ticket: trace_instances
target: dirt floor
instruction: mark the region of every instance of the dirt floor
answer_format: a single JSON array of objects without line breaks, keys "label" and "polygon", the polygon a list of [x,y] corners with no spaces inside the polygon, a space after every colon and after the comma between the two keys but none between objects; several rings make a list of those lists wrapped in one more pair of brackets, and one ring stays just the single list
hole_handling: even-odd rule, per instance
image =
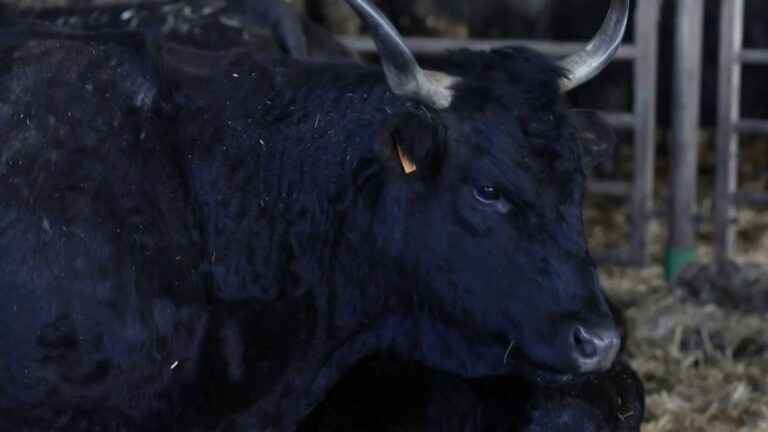
[{"label": "dirt floor", "polygon": [[[709,237],[706,225],[702,230],[702,242],[698,252],[701,264],[693,264],[683,271],[675,285],[666,283],[661,265],[664,239],[662,227],[658,224],[652,229],[653,265],[647,268],[603,267],[601,271],[603,283],[607,291],[625,313],[628,330],[627,352],[632,364],[642,376],[647,392],[647,414],[644,432],[685,431],[768,431],[768,325],[768,211],[742,210],[739,215],[741,230],[739,248],[732,264],[720,270],[708,262],[713,253],[705,240]],[[600,247],[622,240],[615,235],[623,230],[615,228],[625,219],[621,212],[600,210],[592,205],[586,212],[592,240]],[[605,229],[606,220],[614,229]]]},{"label": "dirt floor", "polygon": [[[768,431],[768,266],[768,209],[741,209],[738,213],[738,236],[737,249],[733,262],[719,269],[713,263],[711,214],[714,185],[714,150],[710,134],[702,134],[699,203],[702,222],[698,230],[698,263],[690,265],[682,271],[675,284],[666,282],[662,265],[667,232],[663,220],[657,220],[651,227],[650,239],[652,264],[645,269],[602,265],[601,274],[605,289],[624,312],[627,324],[627,352],[632,364],[642,376],[647,392],[646,432],[688,431],[693,432]],[[598,252],[627,244],[627,203],[590,195],[585,210],[585,220],[592,249]],[[768,192],[768,140],[746,137],[742,141],[740,174],[741,188],[757,192]],[[657,208],[663,208],[668,174],[662,156],[657,171]],[[616,166],[618,172],[631,171],[630,159],[619,151]]]}]

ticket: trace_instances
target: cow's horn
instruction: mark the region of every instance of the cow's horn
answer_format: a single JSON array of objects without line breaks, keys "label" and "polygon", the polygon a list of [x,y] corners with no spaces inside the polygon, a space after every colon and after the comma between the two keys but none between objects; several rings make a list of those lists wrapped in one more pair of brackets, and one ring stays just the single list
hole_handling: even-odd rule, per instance
[{"label": "cow's horn", "polygon": [[393,25],[379,9],[365,0],[346,0],[359,17],[364,21],[377,47],[389,86],[393,92],[401,96],[417,99],[437,109],[447,108],[452,103],[453,93],[451,88],[459,79],[440,72],[425,70],[421,68]]},{"label": "cow's horn", "polygon": [[600,29],[596,35],[583,50],[563,59],[559,63],[568,75],[560,81],[561,92],[567,92],[590,80],[608,65],[621,44],[627,25],[629,14],[630,0],[612,0],[609,11]]}]

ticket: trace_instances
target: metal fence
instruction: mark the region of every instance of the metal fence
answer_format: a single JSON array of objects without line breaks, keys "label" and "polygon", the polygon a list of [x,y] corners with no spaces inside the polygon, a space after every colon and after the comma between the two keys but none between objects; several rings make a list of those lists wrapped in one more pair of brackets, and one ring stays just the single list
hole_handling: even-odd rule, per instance
[{"label": "metal fence", "polygon": [[674,50],[675,54],[674,69],[674,89],[672,102],[673,114],[673,138],[670,144],[671,174],[669,181],[670,198],[668,205],[668,242],[665,259],[666,277],[672,281],[683,267],[696,259],[696,229],[695,216],[697,212],[697,198],[699,147],[699,135],[701,115],[703,40],[705,5],[703,0],[676,0]]},{"label": "metal fence", "polygon": [[[605,118],[616,130],[633,131],[634,159],[633,178],[631,182],[615,180],[591,180],[588,187],[592,193],[619,196],[628,196],[631,202],[629,247],[618,251],[605,251],[597,254],[599,260],[639,265],[647,264],[649,257],[648,236],[650,223],[654,215],[653,202],[655,184],[654,167],[656,155],[658,49],[660,16],[662,0],[640,0],[635,2],[634,21],[634,44],[622,44],[614,61],[632,61],[634,68],[634,106],[630,112],[603,112]],[[464,48],[483,50],[506,46],[525,46],[554,57],[566,56],[582,48],[584,43],[513,39],[462,39],[405,37],[406,44],[416,55],[426,55],[439,53],[449,49]],[[374,54],[376,49],[371,38],[354,36],[338,36],[349,49],[361,54]]]},{"label": "metal fence", "polygon": [[739,180],[738,176],[739,160],[740,134],[746,133],[768,135],[768,119],[758,119],[742,118],[740,110],[742,90],[742,68],[743,64],[768,65],[768,50],[744,48],[744,37],[745,0],[721,0],[720,43],[717,136],[717,145],[718,149],[715,206],[715,249],[717,262],[723,263],[733,254],[736,238],[736,210],[739,206],[760,205],[768,205],[768,193],[752,193],[739,190]]}]

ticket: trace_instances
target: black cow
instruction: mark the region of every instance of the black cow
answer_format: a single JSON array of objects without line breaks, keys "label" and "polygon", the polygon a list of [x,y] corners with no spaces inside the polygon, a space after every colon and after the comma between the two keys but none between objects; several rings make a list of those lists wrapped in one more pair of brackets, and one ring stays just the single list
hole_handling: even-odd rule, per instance
[{"label": "black cow", "polygon": [[188,430],[192,429],[293,430],[345,372],[367,354],[385,352],[463,377],[488,377],[520,370],[555,379],[571,373],[606,371],[616,355],[620,340],[584,240],[581,213],[584,178],[577,131],[559,104],[559,93],[594,77],[614,53],[627,22],[628,0],[614,0],[603,30],[586,50],[557,64],[529,50],[507,49],[488,53],[458,52],[437,60],[432,70],[420,69],[387,20],[364,0],[349,0],[376,36],[385,72],[369,66],[254,57],[245,52],[227,58],[219,69],[191,72],[170,50],[125,39],[115,43],[65,40],[0,46],[5,61],[0,67],[0,282],[5,299],[0,308],[0,426],[31,430]]}]

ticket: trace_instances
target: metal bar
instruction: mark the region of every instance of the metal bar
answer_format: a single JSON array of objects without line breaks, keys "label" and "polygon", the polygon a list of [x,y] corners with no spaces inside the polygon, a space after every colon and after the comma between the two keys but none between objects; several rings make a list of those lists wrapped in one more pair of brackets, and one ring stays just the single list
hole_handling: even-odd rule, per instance
[{"label": "metal bar", "polygon": [[768,135],[768,120],[758,119],[741,119],[734,126],[737,132],[741,133],[754,134]]},{"label": "metal bar", "polygon": [[632,130],[636,127],[636,122],[634,114],[630,112],[621,112],[603,111],[599,111],[600,115],[614,128],[618,130]]},{"label": "metal bar", "polygon": [[698,176],[698,154],[703,47],[704,3],[700,0],[677,0],[676,21],[674,76],[673,122],[674,136],[671,151],[671,162],[673,175],[670,176],[670,204],[666,272],[669,280],[673,280],[681,268],[695,258],[695,241],[696,233],[693,217],[696,211]]},{"label": "metal bar", "polygon": [[603,195],[619,197],[625,197],[631,195],[632,191],[632,185],[630,182],[609,180],[588,180],[587,187],[590,193],[598,195]]},{"label": "metal bar", "polygon": [[742,49],[739,57],[739,61],[744,64],[763,65],[768,65],[768,50],[764,49]]},{"label": "metal bar", "polygon": [[[515,39],[469,39],[449,38],[405,37],[404,41],[413,53],[422,55],[439,54],[449,50],[464,48],[475,50],[489,50],[494,48],[514,46],[524,46],[554,57],[561,57],[569,55],[583,48],[586,43],[574,42],[562,42],[539,40]],[[370,37],[339,35],[335,37],[351,50],[363,54],[375,54],[377,51],[374,43]],[[635,58],[637,54],[636,46],[629,44],[620,46],[615,59],[630,60]]]},{"label": "metal bar", "polygon": [[715,259],[720,264],[724,263],[732,253],[735,245],[735,227],[731,222],[737,216],[731,198],[738,188],[738,169],[739,135],[736,126],[739,122],[742,72],[742,64],[736,60],[743,46],[744,26],[744,0],[722,0],[721,6],[718,113],[717,124],[717,163],[715,205]]},{"label": "metal bar", "polygon": [[631,253],[635,255],[633,261],[645,266],[649,260],[648,236],[650,223],[649,218],[653,210],[654,171],[656,152],[656,111],[658,60],[658,32],[661,0],[645,0],[635,2],[635,39],[638,51],[638,57],[634,64],[635,91],[633,111],[636,117],[636,126],[634,136],[634,162],[635,172],[631,208]]}]

